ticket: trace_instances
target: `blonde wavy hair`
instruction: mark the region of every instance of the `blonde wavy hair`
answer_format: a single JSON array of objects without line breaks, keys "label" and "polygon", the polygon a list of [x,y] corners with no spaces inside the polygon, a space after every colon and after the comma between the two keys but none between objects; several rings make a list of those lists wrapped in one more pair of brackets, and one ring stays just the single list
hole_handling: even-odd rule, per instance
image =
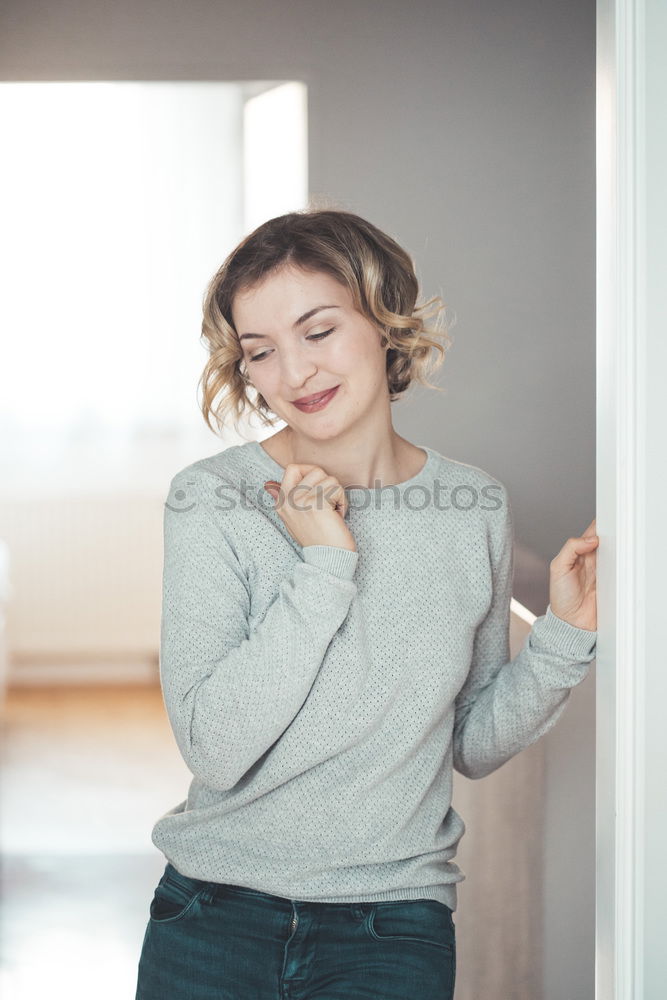
[{"label": "blonde wavy hair", "polygon": [[289,213],[266,221],[245,237],[224,261],[208,285],[204,296],[201,340],[206,344],[209,356],[198,384],[204,390],[200,405],[206,423],[213,431],[212,416],[221,431],[231,414],[237,434],[243,417],[254,411],[264,425],[273,426],[277,419],[261,394],[252,387],[247,371],[242,368],[243,354],[232,320],[232,304],[237,293],[249,290],[288,263],[310,272],[325,272],[349,289],[356,309],[377,327],[387,345],[386,362],[388,389],[392,403],[403,395],[414,380],[430,388],[441,389],[427,381],[426,374],[441,365],[451,341],[446,327],[428,329],[423,321],[447,308],[438,295],[417,306],[419,288],[412,259],[397,242],[360,216],[338,208],[310,208]]}]

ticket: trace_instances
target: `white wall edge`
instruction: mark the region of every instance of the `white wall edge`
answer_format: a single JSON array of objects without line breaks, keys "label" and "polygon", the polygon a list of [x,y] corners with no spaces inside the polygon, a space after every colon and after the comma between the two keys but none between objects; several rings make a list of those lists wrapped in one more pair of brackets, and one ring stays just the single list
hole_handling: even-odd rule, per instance
[{"label": "white wall edge", "polygon": [[601,543],[598,561],[598,606],[596,783],[596,1000],[634,1000],[644,996],[643,971],[643,817],[644,757],[641,737],[644,696],[643,550],[646,477],[644,409],[645,351],[643,230],[644,182],[644,0],[597,0],[596,165],[597,245],[597,528]]}]

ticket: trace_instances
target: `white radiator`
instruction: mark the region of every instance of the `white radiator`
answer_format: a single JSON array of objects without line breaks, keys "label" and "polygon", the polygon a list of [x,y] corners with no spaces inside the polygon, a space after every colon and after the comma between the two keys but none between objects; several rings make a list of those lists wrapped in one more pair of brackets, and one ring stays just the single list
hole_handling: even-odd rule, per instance
[{"label": "white radiator", "polygon": [[33,677],[60,679],[82,676],[84,671],[116,677],[155,673],[158,655],[161,593],[163,496],[113,495],[3,499],[0,503],[1,533],[10,550],[11,592],[7,607],[7,641],[10,684]]}]

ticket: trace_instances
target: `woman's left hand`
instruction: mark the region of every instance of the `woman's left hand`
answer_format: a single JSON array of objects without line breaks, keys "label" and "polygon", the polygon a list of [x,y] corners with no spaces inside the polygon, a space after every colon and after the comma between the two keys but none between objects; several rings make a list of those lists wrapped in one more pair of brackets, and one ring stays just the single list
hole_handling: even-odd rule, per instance
[{"label": "woman's left hand", "polygon": [[596,584],[596,550],[600,540],[595,532],[596,522],[595,517],[582,536],[569,538],[559,553],[550,563],[550,603],[553,613],[573,626],[593,631],[597,630]]}]

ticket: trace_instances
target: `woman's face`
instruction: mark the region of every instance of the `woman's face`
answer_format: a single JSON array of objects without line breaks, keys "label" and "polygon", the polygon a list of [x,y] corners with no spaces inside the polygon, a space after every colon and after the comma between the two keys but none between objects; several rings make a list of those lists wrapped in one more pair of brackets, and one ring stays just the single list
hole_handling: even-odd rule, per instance
[{"label": "woman's face", "polygon": [[[267,278],[259,285],[235,296],[232,306],[232,318],[244,356],[244,363],[252,384],[264,398],[272,411],[296,431],[310,437],[326,439],[339,435],[356,423],[388,412],[388,390],[386,372],[386,348],[381,345],[381,333],[369,320],[355,309],[349,290],[326,273],[308,271],[289,265]],[[325,407],[305,412],[293,404],[295,400],[337,387],[337,391]]]}]

